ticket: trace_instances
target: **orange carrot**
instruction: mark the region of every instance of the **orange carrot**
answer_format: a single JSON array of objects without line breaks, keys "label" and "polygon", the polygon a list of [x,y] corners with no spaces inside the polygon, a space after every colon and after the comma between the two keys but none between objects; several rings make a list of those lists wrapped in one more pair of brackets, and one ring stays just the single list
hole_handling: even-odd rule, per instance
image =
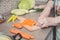
[{"label": "orange carrot", "polygon": [[27,25],[31,27],[35,25],[36,23],[37,22],[31,19],[28,18],[26,19],[21,23],[14,23],[13,26],[17,28],[21,28],[25,25]]},{"label": "orange carrot", "polygon": [[21,23],[23,25],[34,26],[36,23],[37,22],[29,18],[28,18]]},{"label": "orange carrot", "polygon": [[18,30],[11,29],[10,32],[14,34],[20,33],[21,34],[23,38],[30,39],[34,39],[34,37],[33,36],[23,32]]},{"label": "orange carrot", "polygon": [[22,28],[23,26],[19,23],[14,23],[13,26],[17,28]]}]

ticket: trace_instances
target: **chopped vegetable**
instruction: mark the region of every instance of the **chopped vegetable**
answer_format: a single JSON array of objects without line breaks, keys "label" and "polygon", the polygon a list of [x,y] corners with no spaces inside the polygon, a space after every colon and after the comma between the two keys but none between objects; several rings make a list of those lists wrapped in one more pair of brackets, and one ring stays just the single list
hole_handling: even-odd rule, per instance
[{"label": "chopped vegetable", "polygon": [[21,9],[27,9],[28,10],[34,7],[35,5],[35,0],[20,0],[22,1],[18,4],[18,8]]},{"label": "chopped vegetable", "polygon": [[14,15],[12,15],[7,21],[7,23],[11,21],[13,19]]},{"label": "chopped vegetable", "polygon": [[12,20],[14,22],[17,18],[17,16],[15,15]]},{"label": "chopped vegetable", "polygon": [[[19,15],[23,15],[29,12],[28,10],[32,8],[35,6],[35,0],[21,0],[21,2],[18,4],[18,7],[19,9],[15,9],[11,11],[11,14],[13,14],[13,16],[10,17],[7,22],[10,22],[12,20],[14,22],[16,20],[17,16],[19,16]],[[17,15],[17,16],[14,16],[14,15]],[[14,17],[13,17],[14,16]]]},{"label": "chopped vegetable", "polygon": [[13,26],[17,28],[22,28],[23,26],[19,23],[14,23]]},{"label": "chopped vegetable", "polygon": [[31,27],[35,25],[36,23],[37,22],[29,18],[25,19],[21,24],[24,26],[25,25],[31,26]]},{"label": "chopped vegetable", "polygon": [[23,15],[29,12],[27,11],[29,10],[23,9],[15,9],[11,11],[11,14],[19,15]]},{"label": "chopped vegetable", "polygon": [[7,23],[11,21],[15,22],[14,21],[18,18],[17,17],[16,15],[12,15],[7,21]]},{"label": "chopped vegetable", "polygon": [[21,22],[17,23],[14,23],[13,26],[17,28],[21,28],[26,25],[27,26],[31,27],[35,25],[36,23],[37,22],[31,19],[28,18],[26,19],[20,23]]},{"label": "chopped vegetable", "polygon": [[33,8],[35,5],[35,0],[26,0],[30,3],[30,7]]},{"label": "chopped vegetable", "polygon": [[28,34],[19,30],[13,29],[11,29],[10,32],[14,34],[18,34],[17,33],[21,34],[23,38],[30,39],[34,39],[34,36]]}]

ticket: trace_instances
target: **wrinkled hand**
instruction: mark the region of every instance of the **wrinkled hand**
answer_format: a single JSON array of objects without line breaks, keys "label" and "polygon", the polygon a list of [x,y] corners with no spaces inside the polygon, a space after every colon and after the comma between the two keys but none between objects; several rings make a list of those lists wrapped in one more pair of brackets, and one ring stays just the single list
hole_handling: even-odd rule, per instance
[{"label": "wrinkled hand", "polygon": [[39,17],[38,20],[38,26],[40,26],[42,28],[50,26],[54,26],[57,25],[57,21],[56,23],[55,18],[51,17]]},{"label": "wrinkled hand", "polygon": [[54,2],[53,1],[49,1],[47,4],[47,5],[43,12],[41,13],[39,18],[38,19],[38,26],[43,27],[41,28],[51,26],[54,25],[52,26],[56,25],[55,18],[51,17],[48,17],[50,13],[51,9],[53,6]]}]

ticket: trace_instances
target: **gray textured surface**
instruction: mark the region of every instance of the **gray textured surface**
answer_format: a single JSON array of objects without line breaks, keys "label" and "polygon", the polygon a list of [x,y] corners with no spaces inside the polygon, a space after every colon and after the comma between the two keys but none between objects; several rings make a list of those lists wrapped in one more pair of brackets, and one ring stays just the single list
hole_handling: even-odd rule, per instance
[{"label": "gray textured surface", "polygon": [[[0,13],[6,15],[4,16],[9,17],[10,12],[12,9],[16,9],[17,7],[17,5],[20,0],[0,0]],[[24,28],[23,29],[19,29],[17,30],[21,30],[27,33],[35,36],[35,40],[45,40],[45,39],[50,31],[51,31],[51,28],[38,30],[33,32],[30,32]],[[5,23],[2,23],[4,24],[0,24],[0,32],[2,32],[6,34],[7,35],[12,36],[12,35],[9,31],[10,28],[13,28],[15,27],[12,27],[12,23],[7,23],[9,24]],[[24,15],[24,17],[28,17],[33,19],[37,19],[39,15],[39,13],[32,13]],[[15,29],[16,29],[17,28],[15,28]],[[23,38],[23,40],[24,40],[24,39]]]}]

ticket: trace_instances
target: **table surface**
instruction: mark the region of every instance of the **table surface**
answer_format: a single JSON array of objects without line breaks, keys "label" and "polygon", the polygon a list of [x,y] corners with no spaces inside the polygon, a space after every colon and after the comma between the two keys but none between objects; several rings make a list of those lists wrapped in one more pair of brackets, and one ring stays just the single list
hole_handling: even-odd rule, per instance
[{"label": "table surface", "polygon": [[[11,1],[7,0],[0,0],[0,13],[5,15],[7,19],[7,17],[9,17],[11,10],[18,8],[17,7],[17,3],[20,1],[16,0],[9,0]],[[53,28],[48,28],[39,30],[32,32],[29,31],[24,28],[23,29],[19,29],[17,30],[20,30],[29,34],[34,35],[35,39],[36,40],[45,40],[49,33],[52,29]],[[0,32],[2,32],[7,35],[12,36],[13,34],[8,31],[10,30],[11,28],[18,29],[17,28],[12,27],[13,22],[12,24],[12,22],[10,23],[5,23],[7,22],[0,24]],[[37,19],[39,15],[39,13],[30,13],[25,15],[22,17],[27,17],[37,20]],[[15,2],[14,3],[14,1],[15,1]],[[24,40],[24,39],[23,38],[23,40]]]},{"label": "table surface", "polygon": [[[52,28],[41,29],[36,31],[31,32],[27,30],[24,28],[23,29],[17,29],[19,30],[20,30],[29,34],[33,35],[35,38],[35,40],[45,40]],[[7,35],[13,36],[12,35],[14,34],[12,34],[8,31],[12,28],[16,29],[18,28],[16,28],[12,27],[13,22],[12,24],[12,22],[8,23],[4,22],[6,23],[0,24],[0,32],[2,32],[6,34]],[[39,13],[29,13],[31,14],[27,14],[22,17],[28,18],[28,17],[36,20],[39,15]],[[24,40],[24,39],[23,38],[23,40]]]}]

